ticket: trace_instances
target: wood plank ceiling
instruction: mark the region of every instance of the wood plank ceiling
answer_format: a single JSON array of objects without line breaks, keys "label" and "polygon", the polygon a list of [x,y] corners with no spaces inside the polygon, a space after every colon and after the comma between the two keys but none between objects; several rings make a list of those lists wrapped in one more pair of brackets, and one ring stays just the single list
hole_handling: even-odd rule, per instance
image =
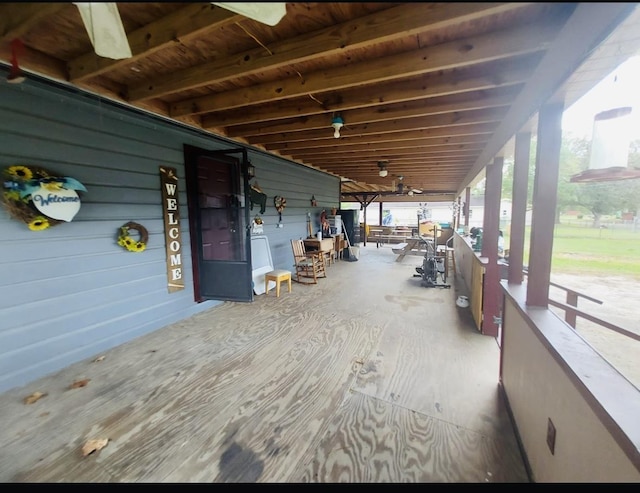
[{"label": "wood plank ceiling", "polygon": [[[18,47],[18,62],[23,71],[43,75],[235,140],[341,177],[343,193],[380,192],[392,200],[402,182],[404,193],[414,188],[427,196],[452,199],[486,163],[478,162],[505,118],[578,4],[572,3],[287,3],[287,15],[273,28],[208,3],[117,3],[133,54],[128,60],[112,60],[95,55],[76,6],[71,3],[0,3],[0,60],[9,66],[13,47]],[[332,117],[340,116],[345,122],[338,139],[333,137]],[[385,163],[389,175],[379,177],[379,162]]]}]

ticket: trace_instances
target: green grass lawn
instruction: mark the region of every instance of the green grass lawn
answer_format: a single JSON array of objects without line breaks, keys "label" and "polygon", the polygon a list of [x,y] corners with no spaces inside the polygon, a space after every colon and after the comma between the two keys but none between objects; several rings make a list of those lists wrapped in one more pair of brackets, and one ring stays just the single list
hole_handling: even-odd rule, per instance
[{"label": "green grass lawn", "polygon": [[[632,277],[640,280],[640,231],[634,231],[619,225],[615,225],[600,229],[580,225],[560,224],[555,227],[553,244],[552,265],[552,272],[561,273],[599,275],[614,275]],[[528,264],[530,228],[527,228],[525,243],[525,264]],[[508,246],[508,237],[504,241]]]}]

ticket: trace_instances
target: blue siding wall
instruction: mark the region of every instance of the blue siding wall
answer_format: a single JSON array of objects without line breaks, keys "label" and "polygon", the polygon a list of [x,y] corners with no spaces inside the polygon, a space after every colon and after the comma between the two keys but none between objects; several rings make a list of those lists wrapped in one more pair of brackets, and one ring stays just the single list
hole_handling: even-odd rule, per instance
[{"label": "blue siding wall", "polygon": [[[30,78],[21,85],[0,84],[0,170],[17,164],[45,167],[58,175],[77,178],[88,190],[80,193],[82,205],[74,220],[35,233],[0,209],[0,312],[0,392],[16,387],[110,348],[219,304],[215,301],[195,304],[194,299],[186,189],[184,178],[183,143],[211,150],[242,147],[228,140],[209,137],[200,132],[112,104],[96,97]],[[339,206],[339,178],[249,148],[249,156],[256,169],[256,180],[268,197],[264,232],[269,238],[275,268],[292,268],[291,238],[306,237],[306,213]],[[171,166],[178,171],[185,290],[168,294],[159,166]],[[116,244],[118,228],[128,220],[143,224],[149,232],[148,248],[142,253],[129,253]],[[285,196],[288,204],[283,214],[283,228],[275,228],[279,218],[272,202],[275,195]],[[312,194],[320,207],[310,208]]]}]

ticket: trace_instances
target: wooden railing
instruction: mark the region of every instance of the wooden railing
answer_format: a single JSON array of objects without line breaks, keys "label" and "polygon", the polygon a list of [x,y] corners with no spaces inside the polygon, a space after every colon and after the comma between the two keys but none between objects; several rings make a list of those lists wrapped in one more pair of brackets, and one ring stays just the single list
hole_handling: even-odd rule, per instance
[{"label": "wooden railing", "polygon": [[[577,308],[579,298],[583,298],[590,301],[602,305],[602,301],[585,294],[563,286],[553,282],[549,282],[550,285],[560,289],[566,291],[566,301],[563,303],[549,298],[548,303],[553,306],[564,310],[565,314],[565,320],[574,330],[576,327],[577,317],[580,317],[591,322],[640,342],[640,334],[635,333],[625,329],[587,313]],[[527,276],[527,269],[523,269],[523,274]]]}]

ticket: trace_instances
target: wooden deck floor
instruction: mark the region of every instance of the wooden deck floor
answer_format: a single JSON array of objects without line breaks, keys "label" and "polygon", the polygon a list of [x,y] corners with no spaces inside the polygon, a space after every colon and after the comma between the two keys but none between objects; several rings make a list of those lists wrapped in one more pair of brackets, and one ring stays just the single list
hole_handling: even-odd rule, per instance
[{"label": "wooden deck floor", "polygon": [[[375,244],[361,247],[358,262],[339,261],[328,267],[328,277],[311,286],[293,283],[293,292],[257,296],[253,303],[227,303],[106,352],[101,362],[83,361],[26,386],[0,395],[0,482],[529,482],[498,388],[499,349],[495,339],[477,333],[468,310],[456,307],[456,281],[451,289],[425,288],[414,275],[418,257],[398,263],[390,247],[376,248]],[[110,438],[107,447],[84,458],[80,450],[92,438]],[[26,405],[22,399],[36,391],[49,393],[34,404]],[[70,383],[80,379],[91,379],[85,387],[69,390]]]}]

